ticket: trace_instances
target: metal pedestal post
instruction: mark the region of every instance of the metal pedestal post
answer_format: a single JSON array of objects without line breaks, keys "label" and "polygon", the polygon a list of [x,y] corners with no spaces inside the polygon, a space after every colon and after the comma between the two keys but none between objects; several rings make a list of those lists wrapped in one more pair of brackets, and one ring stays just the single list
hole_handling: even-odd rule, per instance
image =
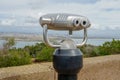
[{"label": "metal pedestal post", "polygon": [[58,74],[58,80],[77,80],[77,74],[69,75],[62,74]]},{"label": "metal pedestal post", "polygon": [[58,80],[77,80],[77,74],[81,69],[83,65],[83,63],[82,52],[78,49],[56,49],[53,56],[53,65],[56,71],[57,73],[58,71]]},{"label": "metal pedestal post", "polygon": [[[56,71],[57,73],[58,71],[58,80],[77,80],[77,74],[81,69],[83,65],[83,63],[82,52],[78,49],[77,48],[77,47],[81,47],[82,46],[86,43],[87,39],[87,28],[91,26],[90,22],[87,18],[80,15],[70,14],[60,13],[56,13],[58,14],[50,14],[44,15],[40,17],[40,23],[43,28],[43,39],[45,43],[49,46],[50,46],[54,48],[59,48],[57,49],[56,49],[53,55],[53,65]],[[55,30],[62,30],[62,31],[64,30],[69,31],[69,35],[72,35],[72,31],[81,30],[83,29],[84,31],[84,35],[83,40],[81,44],[77,44],[70,38],[72,37],[69,37],[60,42],[60,44],[58,45],[56,45],[50,42],[47,33],[48,35],[48,29]]]}]

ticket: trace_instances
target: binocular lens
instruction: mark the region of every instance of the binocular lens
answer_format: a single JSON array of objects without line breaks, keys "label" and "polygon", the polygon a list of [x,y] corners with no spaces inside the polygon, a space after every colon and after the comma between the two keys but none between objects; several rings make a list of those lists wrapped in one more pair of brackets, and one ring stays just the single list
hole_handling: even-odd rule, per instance
[{"label": "binocular lens", "polygon": [[81,25],[82,26],[85,28],[88,28],[90,25],[89,21],[87,20],[89,19],[84,18],[83,20],[82,18]]},{"label": "binocular lens", "polygon": [[75,19],[74,22],[73,22],[75,27],[78,27],[80,24],[80,20],[79,19]]}]

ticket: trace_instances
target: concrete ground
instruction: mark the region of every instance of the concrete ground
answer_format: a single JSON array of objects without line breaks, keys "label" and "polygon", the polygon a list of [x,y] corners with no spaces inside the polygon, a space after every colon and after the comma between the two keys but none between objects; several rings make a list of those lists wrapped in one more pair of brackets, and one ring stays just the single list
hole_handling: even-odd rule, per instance
[{"label": "concrete ground", "polygon": [[[78,80],[120,80],[120,55],[111,55],[107,56],[96,57],[88,58],[84,58],[84,62],[83,60],[84,65],[82,69],[78,75]],[[0,80],[57,80],[57,74],[54,70],[52,66],[52,62],[48,62],[44,63],[37,63],[28,65],[12,67],[2,68],[0,68]]]}]

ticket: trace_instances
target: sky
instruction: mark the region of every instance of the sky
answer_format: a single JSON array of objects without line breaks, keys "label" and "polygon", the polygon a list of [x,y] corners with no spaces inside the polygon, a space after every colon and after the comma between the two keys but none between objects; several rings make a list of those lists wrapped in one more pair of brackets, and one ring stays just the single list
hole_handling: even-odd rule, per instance
[{"label": "sky", "polygon": [[41,16],[48,13],[69,13],[82,15],[87,17],[90,21],[92,25],[90,29],[97,30],[120,30],[120,0],[0,0],[0,27],[9,26],[22,26],[23,28],[27,26],[40,26],[39,24],[39,20],[40,16]]}]

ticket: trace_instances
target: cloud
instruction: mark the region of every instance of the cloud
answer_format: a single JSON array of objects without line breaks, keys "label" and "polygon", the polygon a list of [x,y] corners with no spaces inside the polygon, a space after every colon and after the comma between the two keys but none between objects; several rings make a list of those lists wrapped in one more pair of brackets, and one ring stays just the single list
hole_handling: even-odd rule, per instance
[{"label": "cloud", "polygon": [[50,2],[55,3],[79,3],[84,4],[88,4],[92,3],[92,4],[97,2],[98,1],[100,0],[49,0]]},{"label": "cloud", "polygon": [[119,6],[120,0],[102,0],[98,2],[95,4],[99,6],[99,8],[103,9],[107,9],[111,8],[114,9],[118,9],[119,8],[120,10],[120,4]]},{"label": "cloud", "polygon": [[[120,0],[68,0],[70,1],[66,0],[2,0],[0,3],[0,15],[1,13],[0,19],[2,15],[2,22],[0,24],[5,25],[7,24],[12,25],[18,25],[27,26],[27,25],[31,26],[36,25],[34,26],[39,26],[38,20],[41,15],[48,13],[70,13],[82,15],[87,16],[90,20],[92,24],[92,28],[90,29],[120,29],[119,27],[120,23],[120,5]],[[12,16],[14,16],[15,21],[7,20]],[[6,17],[3,17],[7,15],[10,15]],[[117,24],[117,28],[116,26]]]},{"label": "cloud", "polygon": [[10,26],[14,24],[16,20],[14,19],[4,19],[6,20],[1,20],[0,23],[2,25],[7,25],[8,26],[9,25]]}]

